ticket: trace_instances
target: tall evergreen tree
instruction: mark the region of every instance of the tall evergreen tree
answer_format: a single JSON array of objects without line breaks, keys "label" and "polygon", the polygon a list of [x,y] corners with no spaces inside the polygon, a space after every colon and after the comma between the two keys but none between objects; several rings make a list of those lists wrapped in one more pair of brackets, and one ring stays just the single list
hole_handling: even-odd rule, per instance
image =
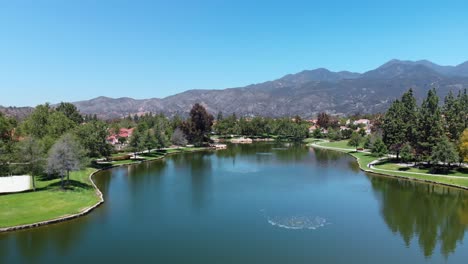
[{"label": "tall evergreen tree", "polygon": [[428,91],[427,96],[423,102],[420,110],[418,115],[417,124],[417,137],[416,152],[424,159],[430,160],[429,157],[431,156],[432,150],[437,144],[443,136],[443,129],[441,113],[438,103],[439,103],[439,99],[434,88]]},{"label": "tall evergreen tree", "polygon": [[148,130],[142,135],[141,142],[141,148],[142,148],[146,149],[149,154],[153,148],[160,147],[156,138],[153,131],[152,130]]},{"label": "tall evergreen tree", "polygon": [[389,149],[397,155],[397,158],[399,158],[399,153],[402,147],[405,142],[407,134],[405,128],[407,127],[403,120],[402,116],[405,110],[404,104],[400,100],[394,101],[385,115],[382,122],[381,127],[383,131],[383,141]]},{"label": "tall evergreen tree", "polygon": [[410,143],[414,145],[416,142],[416,124],[418,108],[415,96],[414,98],[413,90],[410,88],[407,92],[403,94],[402,99],[401,97],[402,109],[401,118],[403,122],[403,128],[405,132],[405,137],[404,141]]},{"label": "tall evergreen tree", "polygon": [[203,143],[205,135],[210,132],[213,124],[213,116],[207,112],[205,108],[201,104],[197,103],[192,107],[190,113],[190,117],[185,123],[184,121],[183,130],[187,137],[188,141],[196,145],[200,145]]}]

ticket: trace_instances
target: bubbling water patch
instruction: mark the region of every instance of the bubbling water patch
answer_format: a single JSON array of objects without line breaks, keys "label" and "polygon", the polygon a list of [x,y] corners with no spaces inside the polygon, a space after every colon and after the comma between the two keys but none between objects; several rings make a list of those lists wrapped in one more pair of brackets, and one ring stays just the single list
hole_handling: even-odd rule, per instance
[{"label": "bubbling water patch", "polygon": [[330,224],[325,218],[318,216],[299,215],[285,216],[270,216],[266,214],[266,210],[261,210],[270,225],[282,228],[296,230],[304,230],[302,229],[314,230],[324,226]]}]

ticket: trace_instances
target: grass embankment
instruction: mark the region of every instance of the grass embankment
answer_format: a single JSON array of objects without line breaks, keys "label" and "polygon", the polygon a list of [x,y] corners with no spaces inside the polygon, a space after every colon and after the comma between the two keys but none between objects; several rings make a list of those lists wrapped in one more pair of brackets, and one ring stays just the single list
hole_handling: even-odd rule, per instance
[{"label": "grass embankment", "polygon": [[[70,182],[65,191],[61,189],[61,182],[59,178],[50,179],[40,178],[36,178],[36,191],[4,195],[0,195],[0,228],[3,228],[35,223],[63,217],[79,213],[85,209],[97,204],[100,200],[96,190],[90,181],[89,176],[98,169],[87,168],[80,171],[70,173]],[[140,160],[121,160],[98,165],[103,169],[116,166],[127,165],[163,158],[167,154],[206,150],[206,148],[186,148],[168,149],[149,153],[139,154]],[[115,158],[120,155],[114,155]]]},{"label": "grass embankment", "polygon": [[[464,168],[452,168],[449,170],[445,171],[442,173],[438,173],[433,171],[433,169],[434,168],[421,166],[421,167],[406,166],[402,166],[395,162],[391,160],[386,160],[388,161],[383,161],[383,162],[376,165],[375,164],[375,168],[388,170],[392,170],[402,172],[424,173],[427,174],[439,174],[449,176],[468,177],[468,169]],[[439,170],[443,169],[445,168],[439,168]]]},{"label": "grass embankment", "polygon": [[[368,167],[369,163],[377,159],[369,153],[363,152],[357,152],[352,148],[347,145],[347,140],[331,142],[316,142],[315,146],[327,148],[337,148],[333,150],[344,152],[354,156],[357,160],[361,169],[372,172],[392,176],[403,177],[411,179],[436,182],[439,183],[464,187],[468,187],[468,173],[464,170],[452,170],[447,172],[447,174],[438,174],[430,173],[430,168],[418,168],[414,167],[408,168],[400,166],[390,161],[385,161],[380,164],[374,165],[373,169]],[[466,179],[462,178],[466,176]]]},{"label": "grass embankment", "polygon": [[66,191],[61,190],[60,179],[36,179],[36,192],[30,192],[4,195],[0,196],[0,228],[35,223],[78,213],[84,209],[97,203],[99,198],[92,184],[89,179],[89,175],[97,169],[86,168],[88,169],[70,173],[70,183]]}]

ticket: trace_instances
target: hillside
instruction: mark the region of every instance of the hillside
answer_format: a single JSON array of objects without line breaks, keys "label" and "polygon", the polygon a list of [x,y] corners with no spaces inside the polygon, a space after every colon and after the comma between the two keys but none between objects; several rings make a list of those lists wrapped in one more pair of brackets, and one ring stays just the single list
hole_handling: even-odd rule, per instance
[{"label": "hillside", "polygon": [[361,74],[347,71],[333,72],[323,68],[303,71],[295,74],[289,74],[276,80],[250,85],[243,87],[218,90],[191,90],[161,99],[156,98],[140,100],[129,98],[116,98],[100,97],[85,101],[73,102],[85,114],[96,114],[103,119],[116,118],[145,112],[186,115],[194,103],[203,103],[212,114],[221,111],[225,114],[235,113],[243,116],[264,115],[273,117],[299,115],[305,117],[311,117],[322,111],[337,114],[372,113],[384,111],[394,99],[398,97],[410,87],[414,89],[417,98],[423,98],[430,88],[436,88],[439,96],[443,97],[451,90],[455,93],[468,87],[468,61],[457,66],[441,66],[426,60],[412,61],[392,60],[377,68]]}]

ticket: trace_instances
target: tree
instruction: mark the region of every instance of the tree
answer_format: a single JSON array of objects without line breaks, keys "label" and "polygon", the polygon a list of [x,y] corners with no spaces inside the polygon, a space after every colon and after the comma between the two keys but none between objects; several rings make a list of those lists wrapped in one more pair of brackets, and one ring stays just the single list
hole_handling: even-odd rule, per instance
[{"label": "tree", "polygon": [[158,143],[156,139],[153,131],[149,130],[147,130],[146,133],[144,133],[141,139],[141,147],[144,148],[150,153],[152,148],[158,147]]},{"label": "tree", "polygon": [[45,104],[43,105],[38,105],[25,121],[23,122],[22,127],[22,131],[31,136],[41,139],[48,134],[48,124],[50,112],[52,111],[49,104]]},{"label": "tree", "polygon": [[400,153],[401,159],[402,161],[406,163],[410,161],[414,158],[413,151],[410,144],[406,143],[402,148]]},{"label": "tree", "polygon": [[363,137],[365,137],[367,134],[365,129],[363,128],[359,128],[358,133]]},{"label": "tree", "polygon": [[7,142],[7,141],[11,141],[13,138],[14,123],[13,120],[7,117],[2,113],[0,111],[0,141]]},{"label": "tree", "polygon": [[36,191],[35,176],[43,172],[44,167],[43,148],[37,139],[29,137],[19,143],[19,155],[18,160],[24,162],[26,167],[27,172],[31,175],[32,179],[33,190]]},{"label": "tree", "polygon": [[453,144],[445,137],[443,137],[443,138],[435,147],[432,152],[431,159],[431,161],[435,164],[441,163],[445,165],[446,163],[449,167],[451,163],[456,163],[458,160],[458,154]]},{"label": "tree", "polygon": [[219,121],[221,121],[223,119],[223,115],[222,111],[219,111],[217,115],[217,116],[216,120]]},{"label": "tree", "polygon": [[312,133],[312,137],[315,138],[323,138],[324,134],[323,136],[323,133],[322,133],[320,128],[316,128]]},{"label": "tree", "polygon": [[416,124],[418,108],[416,102],[412,89],[411,88],[405,93],[404,93],[401,99],[401,118],[403,122],[403,126],[404,127],[400,128],[404,130],[405,137],[404,142],[409,142],[414,145],[416,138]]},{"label": "tree", "polygon": [[467,162],[468,162],[468,129],[465,129],[462,134],[459,141],[459,147],[460,157],[462,161]]},{"label": "tree", "polygon": [[328,131],[327,136],[329,139],[334,140],[340,140],[342,139],[342,135],[340,130],[339,129],[335,129],[335,128],[330,127],[326,130]]},{"label": "tree", "polygon": [[324,112],[320,112],[317,118],[317,125],[323,128],[328,128],[330,125],[330,116]]},{"label": "tree", "polygon": [[304,139],[307,138],[308,132],[308,125],[304,123],[297,123],[293,121],[289,118],[280,118],[282,119],[277,119],[275,123],[277,123],[273,132],[277,135],[282,139],[288,139],[292,141],[299,142],[300,142]]},{"label": "tree", "polygon": [[83,118],[81,114],[79,112],[76,106],[70,103],[61,102],[59,105],[58,107],[57,105],[56,111],[63,113],[66,117],[72,121],[77,125],[82,123],[83,122]]},{"label": "tree", "polygon": [[69,182],[69,175],[71,171],[76,171],[80,169],[82,165],[85,154],[82,148],[79,143],[72,134],[65,134],[53,145],[48,155],[46,172],[60,175],[61,179],[61,185],[62,189],[65,189],[65,184],[64,180],[65,174],[67,177],[67,185]]},{"label": "tree", "polygon": [[176,114],[171,120],[170,123],[173,131],[176,130],[176,129],[181,127],[183,123],[183,121],[180,116]]},{"label": "tree", "polygon": [[47,135],[43,136],[45,137],[50,137],[54,140],[60,138],[61,136],[69,131],[74,128],[77,124],[73,121],[68,118],[67,117],[64,113],[55,111],[49,114],[47,122]]},{"label": "tree", "polygon": [[174,132],[171,138],[171,142],[175,145],[180,146],[186,146],[187,144],[187,140],[183,132],[180,128],[177,128]]},{"label": "tree", "polygon": [[173,131],[172,127],[169,121],[166,117],[160,115],[155,117],[154,127],[153,129],[156,142],[156,147],[159,148],[166,147],[170,145],[170,143],[169,136],[172,135]]},{"label": "tree", "polygon": [[236,135],[241,134],[241,130],[239,124],[239,123],[235,114],[233,114],[220,120],[214,125],[214,129],[217,134],[222,135]]},{"label": "tree", "polygon": [[387,148],[385,144],[382,140],[383,139],[377,138],[373,145],[372,152],[372,154],[377,157],[381,157],[385,156],[388,152]]},{"label": "tree", "polygon": [[430,161],[432,150],[437,144],[439,142],[443,135],[442,119],[440,109],[438,103],[439,103],[439,99],[436,93],[435,89],[430,89],[428,93],[427,97],[423,102],[421,108],[419,112],[417,123],[417,142],[416,149],[417,153]]},{"label": "tree", "polygon": [[351,129],[343,129],[345,130],[341,130],[342,138],[345,139],[349,139],[351,136],[353,132]]},{"label": "tree", "polygon": [[183,128],[184,132],[187,136],[188,141],[196,145],[200,145],[203,143],[205,135],[210,132],[213,124],[213,116],[207,112],[205,108],[200,104],[196,103],[192,108],[190,112],[190,118],[184,122]]},{"label": "tree", "polygon": [[97,120],[93,120],[77,127],[75,134],[83,147],[87,152],[90,157],[110,157],[112,147],[108,144],[107,140],[108,132],[108,128],[107,124],[101,121]]},{"label": "tree", "polygon": [[348,146],[352,146],[356,148],[357,149],[361,143],[362,141],[362,136],[359,134],[355,132],[353,132],[351,136],[349,141],[348,142]]},{"label": "tree", "polygon": [[370,135],[368,135],[365,137],[364,144],[364,148],[367,149],[372,149],[373,147],[374,142],[375,144],[375,139]]},{"label": "tree", "polygon": [[383,118],[383,122],[381,126],[383,131],[383,141],[389,149],[393,151],[397,156],[397,160],[399,157],[399,153],[402,146],[405,141],[406,134],[405,129],[406,126],[402,118],[403,110],[403,104],[399,100],[395,100],[392,104]]},{"label": "tree", "polygon": [[135,129],[131,137],[130,136],[129,146],[130,150],[134,152],[134,156],[136,159],[136,154],[140,149],[141,151],[142,141],[142,135],[139,129]]},{"label": "tree", "polygon": [[15,141],[14,134],[15,128],[14,130],[15,121],[7,117],[2,113],[0,113],[0,173],[4,173],[9,172],[9,167],[8,163],[9,163],[14,159],[13,155],[15,152]]},{"label": "tree", "polygon": [[461,134],[467,125],[466,120],[468,118],[466,109],[468,106],[463,104],[468,102],[464,102],[464,97],[467,94],[462,94],[460,91],[456,99],[451,92],[451,90],[445,98],[444,103],[442,110],[445,122],[445,128],[448,136],[451,141],[457,141],[460,137]]}]

